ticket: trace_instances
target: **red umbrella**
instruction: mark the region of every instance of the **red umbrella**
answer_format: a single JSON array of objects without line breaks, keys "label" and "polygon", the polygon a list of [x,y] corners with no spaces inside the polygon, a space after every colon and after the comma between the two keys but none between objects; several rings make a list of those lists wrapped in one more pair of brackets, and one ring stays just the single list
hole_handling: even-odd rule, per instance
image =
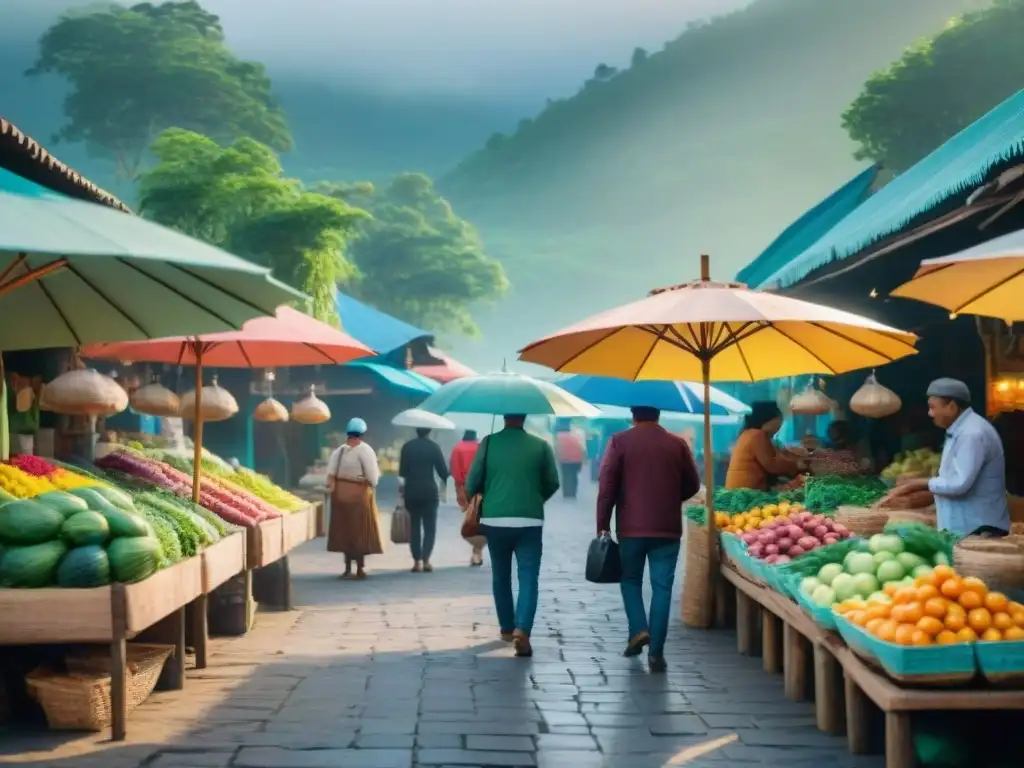
[{"label": "red umbrella", "polygon": [[461,363],[450,356],[433,347],[429,347],[428,350],[431,356],[440,360],[442,364],[416,366],[412,370],[417,373],[444,384],[458,379],[476,375],[476,371]]},{"label": "red umbrella", "polygon": [[172,337],[135,342],[91,344],[83,348],[81,354],[84,358],[195,366],[194,472],[193,491],[198,502],[202,436],[201,401],[203,366],[244,368],[287,367],[327,364],[343,364],[358,358],[376,355],[375,351],[340,330],[289,307],[278,307],[275,316],[258,317],[245,323],[240,330],[210,334],[202,337]]}]

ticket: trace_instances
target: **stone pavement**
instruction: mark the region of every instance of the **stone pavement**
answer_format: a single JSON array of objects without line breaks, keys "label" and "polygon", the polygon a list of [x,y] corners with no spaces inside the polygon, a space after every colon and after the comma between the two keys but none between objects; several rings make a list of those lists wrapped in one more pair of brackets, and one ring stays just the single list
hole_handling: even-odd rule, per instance
[{"label": "stone pavement", "polygon": [[321,539],[292,555],[298,612],[260,615],[250,636],[218,643],[209,670],[191,673],[185,692],[157,694],[131,715],[127,743],[109,746],[96,738],[0,735],[0,764],[85,768],[427,768],[481,766],[560,768],[700,766],[883,766],[882,757],[850,757],[842,739],[825,736],[816,730],[812,705],[786,701],[779,678],[762,673],[759,660],[738,657],[732,633],[690,631],[674,620],[666,654],[670,667],[667,676],[649,676],[641,660],[621,657],[626,627],[616,587],[585,583],[582,564],[593,527],[592,500],[549,504],[540,600],[532,659],[517,659],[497,637],[489,590],[490,568],[468,569],[469,548],[458,538],[459,511],[442,507],[434,574],[411,574],[405,546],[370,561],[371,577],[363,583],[338,580],[341,557],[326,553]]}]

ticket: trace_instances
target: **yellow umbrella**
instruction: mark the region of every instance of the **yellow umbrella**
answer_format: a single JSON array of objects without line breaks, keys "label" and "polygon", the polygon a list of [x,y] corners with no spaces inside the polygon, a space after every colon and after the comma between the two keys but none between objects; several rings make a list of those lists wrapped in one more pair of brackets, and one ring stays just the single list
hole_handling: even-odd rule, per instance
[{"label": "yellow umbrella", "polygon": [[1002,236],[948,256],[923,261],[914,277],[894,290],[892,296],[913,299],[942,307],[953,313],[980,315],[1011,322],[1024,319],[1024,303],[1020,300],[1024,287],[1024,230]]},{"label": "yellow umbrella", "polygon": [[[849,313],[777,294],[752,290],[741,284],[710,281],[708,256],[701,256],[701,280],[652,291],[648,298],[605,312],[532,343],[520,351],[520,359],[562,372],[608,376],[633,380],[702,380],[705,404],[710,401],[710,381],[752,381],[806,374],[837,374],[863,368],[872,368],[915,353],[916,336]],[[713,468],[710,414],[705,410],[704,431],[705,483],[709,513],[713,511]],[[710,583],[715,556],[715,537],[709,536],[707,587]],[[710,590],[706,590],[708,603],[700,622],[710,622]],[[709,531],[713,531],[714,514],[708,514]]]}]

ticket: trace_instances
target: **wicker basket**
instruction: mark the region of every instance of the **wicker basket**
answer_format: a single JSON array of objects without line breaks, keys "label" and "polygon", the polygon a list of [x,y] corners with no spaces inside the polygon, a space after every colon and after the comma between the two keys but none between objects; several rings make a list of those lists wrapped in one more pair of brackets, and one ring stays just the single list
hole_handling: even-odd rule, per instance
[{"label": "wicker basket", "polygon": [[685,554],[681,612],[683,621],[688,626],[698,628],[708,628],[712,625],[714,602],[711,595],[710,568],[708,561],[709,542],[708,538],[711,534],[707,526],[697,524],[687,519],[685,535]]},{"label": "wicker basket", "polygon": [[[66,660],[69,670],[65,675],[41,668],[26,675],[26,682],[30,693],[43,707],[50,728],[56,730],[81,730],[97,732],[108,728],[112,722],[110,658],[97,654],[88,653],[81,655],[69,656]],[[132,644],[128,646],[127,673],[127,708],[129,712],[148,698],[154,689],[167,658],[173,653],[173,646]]]},{"label": "wicker basket", "polygon": [[835,516],[835,522],[843,525],[853,533],[860,536],[870,536],[882,532],[889,519],[889,515],[887,511],[874,508],[847,506],[839,506]]},{"label": "wicker basket", "polygon": [[888,511],[889,522],[920,523],[933,528],[937,527],[936,507],[932,506],[916,509],[899,509]]},{"label": "wicker basket", "polygon": [[974,576],[983,580],[990,588],[1005,592],[1010,592],[1024,588],[1024,537],[1017,535],[1012,535],[1002,538],[989,538],[969,536],[958,542],[953,548],[953,564],[958,573],[964,576]]}]

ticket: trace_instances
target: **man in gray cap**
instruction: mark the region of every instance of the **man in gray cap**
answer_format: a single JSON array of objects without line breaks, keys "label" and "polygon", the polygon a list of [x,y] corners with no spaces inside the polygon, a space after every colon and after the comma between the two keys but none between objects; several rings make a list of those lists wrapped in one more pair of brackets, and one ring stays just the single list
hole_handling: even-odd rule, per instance
[{"label": "man in gray cap", "polygon": [[991,422],[971,409],[969,388],[963,381],[942,377],[932,382],[927,389],[929,414],[935,424],[947,431],[938,476],[930,479],[915,480],[895,488],[889,497],[897,497],[915,491],[926,489],[935,494],[937,527],[957,534],[1004,535],[1009,532],[1010,524],[1005,478],[1005,460],[1002,442]]}]

